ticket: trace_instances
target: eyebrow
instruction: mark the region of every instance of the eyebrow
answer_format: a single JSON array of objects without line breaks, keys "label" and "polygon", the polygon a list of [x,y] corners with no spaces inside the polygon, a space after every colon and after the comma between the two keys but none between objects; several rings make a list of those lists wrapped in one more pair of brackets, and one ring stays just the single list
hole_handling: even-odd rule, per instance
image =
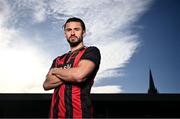
[{"label": "eyebrow", "polygon": [[[72,29],[79,30],[82,29],[80,27],[76,27],[74,28]],[[73,28],[65,28],[65,30],[73,30],[71,29]]]}]

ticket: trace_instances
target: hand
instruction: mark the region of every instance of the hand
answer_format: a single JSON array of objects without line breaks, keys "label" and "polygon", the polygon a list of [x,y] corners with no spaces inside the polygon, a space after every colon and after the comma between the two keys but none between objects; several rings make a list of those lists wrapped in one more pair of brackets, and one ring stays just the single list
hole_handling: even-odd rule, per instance
[{"label": "hand", "polygon": [[43,84],[43,88],[46,90],[49,90],[59,86],[63,83],[63,81],[54,75],[50,75],[52,74],[50,72],[46,77],[46,79]]},{"label": "hand", "polygon": [[57,72],[59,68],[52,68],[50,71],[50,72],[52,75],[57,73]]},{"label": "hand", "polygon": [[52,73],[57,72],[55,71],[59,68],[52,68],[52,70],[51,68],[46,76],[46,78],[48,82],[54,84],[52,83],[63,82],[62,80]]},{"label": "hand", "polygon": [[61,78],[60,80],[56,75],[47,75],[47,77],[46,77],[48,82],[52,84],[59,82],[62,82]]}]

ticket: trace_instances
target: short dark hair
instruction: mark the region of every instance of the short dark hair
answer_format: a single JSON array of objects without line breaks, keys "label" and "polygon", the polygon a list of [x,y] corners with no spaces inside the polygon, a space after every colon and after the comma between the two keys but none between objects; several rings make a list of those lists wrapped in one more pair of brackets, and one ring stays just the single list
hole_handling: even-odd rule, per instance
[{"label": "short dark hair", "polygon": [[67,20],[63,26],[65,31],[66,24],[70,22],[80,22],[81,25],[83,30],[86,31],[86,28],[84,23],[82,19],[81,21],[81,19],[76,17],[74,17],[67,19]]}]

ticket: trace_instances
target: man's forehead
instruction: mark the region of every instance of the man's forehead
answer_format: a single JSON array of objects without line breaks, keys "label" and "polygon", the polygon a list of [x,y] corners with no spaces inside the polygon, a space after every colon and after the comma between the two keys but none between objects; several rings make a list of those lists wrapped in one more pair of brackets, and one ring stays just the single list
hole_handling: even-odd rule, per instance
[{"label": "man's forehead", "polygon": [[77,27],[81,27],[81,23],[79,22],[75,22],[74,21],[66,23],[66,27],[76,26]]}]

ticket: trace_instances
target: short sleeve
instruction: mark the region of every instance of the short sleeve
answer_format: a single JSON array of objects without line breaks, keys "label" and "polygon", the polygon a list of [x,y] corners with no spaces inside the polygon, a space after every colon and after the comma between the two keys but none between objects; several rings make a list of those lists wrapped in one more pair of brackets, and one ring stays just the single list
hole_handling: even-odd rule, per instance
[{"label": "short sleeve", "polygon": [[55,65],[56,59],[54,59],[51,65],[50,69],[55,68]]},{"label": "short sleeve", "polygon": [[92,47],[88,47],[85,52],[82,56],[81,59],[85,59],[90,60],[95,63],[96,66],[99,67],[100,61],[101,60],[101,56],[100,51],[97,47],[91,46]]}]

